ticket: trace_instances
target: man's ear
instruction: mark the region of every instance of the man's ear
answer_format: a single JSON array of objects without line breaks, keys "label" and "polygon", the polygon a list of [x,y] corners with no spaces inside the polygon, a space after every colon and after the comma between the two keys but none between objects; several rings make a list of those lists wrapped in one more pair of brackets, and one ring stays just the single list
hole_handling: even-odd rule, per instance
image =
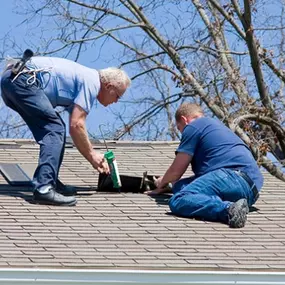
[{"label": "man's ear", "polygon": [[182,115],[180,119],[181,121],[182,122],[186,124],[188,124],[188,118],[187,117]]},{"label": "man's ear", "polygon": [[112,84],[108,82],[106,83],[105,84],[105,89],[108,90],[112,87]]}]

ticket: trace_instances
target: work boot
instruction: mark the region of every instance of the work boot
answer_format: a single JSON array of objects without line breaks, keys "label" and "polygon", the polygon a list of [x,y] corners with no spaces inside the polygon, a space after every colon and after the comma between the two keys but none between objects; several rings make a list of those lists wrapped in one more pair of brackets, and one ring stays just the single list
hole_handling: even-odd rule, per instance
[{"label": "work boot", "polygon": [[47,193],[41,193],[37,190],[34,191],[34,197],[33,201],[36,203],[41,204],[51,205],[66,206],[72,206],[76,205],[77,201],[76,201],[75,197],[71,196],[67,197],[61,194],[57,193],[55,189],[52,187],[50,187]]},{"label": "work boot", "polygon": [[57,179],[56,184],[56,191],[61,194],[65,196],[73,196],[77,194],[76,187],[74,186],[68,185],[64,185],[61,181]]},{"label": "work boot", "polygon": [[245,224],[247,219],[247,214],[249,213],[249,209],[248,204],[246,199],[241,199],[236,202],[231,204],[229,208],[228,209],[229,220],[228,223],[231,228],[240,228],[244,227]]}]

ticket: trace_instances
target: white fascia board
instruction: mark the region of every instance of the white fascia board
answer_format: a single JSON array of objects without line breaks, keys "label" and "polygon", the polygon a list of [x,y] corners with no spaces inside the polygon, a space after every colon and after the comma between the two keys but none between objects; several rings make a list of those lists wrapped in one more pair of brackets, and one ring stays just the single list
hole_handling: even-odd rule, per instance
[{"label": "white fascia board", "polygon": [[0,271],[0,285],[36,284],[43,285],[63,285],[70,284],[74,285],[89,284],[93,284],[114,285],[112,284],[141,285],[145,284],[154,285],[180,284],[187,285],[256,285],[285,285],[285,272],[279,272],[227,271],[198,271],[142,270],[91,270],[67,269],[69,270],[59,269],[8,269],[2,268]]}]

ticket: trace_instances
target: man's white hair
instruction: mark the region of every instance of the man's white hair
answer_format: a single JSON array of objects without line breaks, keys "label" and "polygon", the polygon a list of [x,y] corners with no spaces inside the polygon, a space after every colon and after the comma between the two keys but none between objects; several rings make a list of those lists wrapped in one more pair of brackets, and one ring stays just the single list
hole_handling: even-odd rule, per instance
[{"label": "man's white hair", "polygon": [[122,85],[126,86],[127,88],[130,86],[131,82],[130,78],[124,70],[114,67],[110,67],[108,68],[107,68],[99,70],[100,80],[101,78],[102,83],[110,83],[117,87],[121,86]]}]

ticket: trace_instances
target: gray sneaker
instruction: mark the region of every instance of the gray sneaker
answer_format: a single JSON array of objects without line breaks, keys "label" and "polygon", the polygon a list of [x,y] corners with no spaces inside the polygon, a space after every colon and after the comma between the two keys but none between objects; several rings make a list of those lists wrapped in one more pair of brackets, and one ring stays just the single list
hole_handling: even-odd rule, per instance
[{"label": "gray sneaker", "polygon": [[240,228],[244,227],[247,219],[247,214],[249,213],[249,209],[248,204],[246,199],[241,199],[236,202],[231,204],[229,208],[228,209],[229,220],[228,223],[231,228]]}]

